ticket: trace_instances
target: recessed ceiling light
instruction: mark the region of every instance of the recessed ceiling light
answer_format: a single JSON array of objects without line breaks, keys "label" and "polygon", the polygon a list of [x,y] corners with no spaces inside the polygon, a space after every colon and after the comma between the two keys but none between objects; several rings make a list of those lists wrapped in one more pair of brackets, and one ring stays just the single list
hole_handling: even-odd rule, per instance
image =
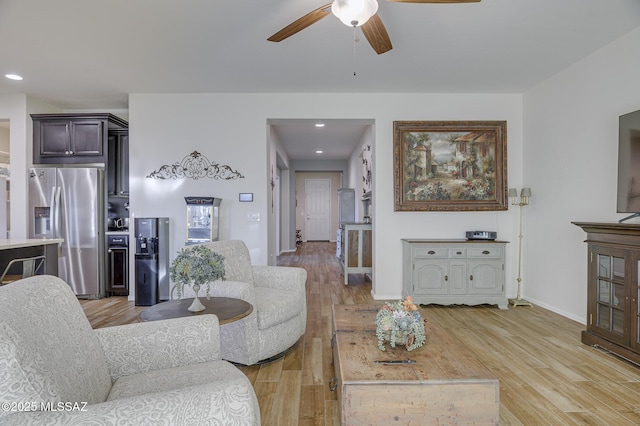
[{"label": "recessed ceiling light", "polygon": [[321,150],[316,150],[315,153],[317,154],[321,154],[324,152]]},{"label": "recessed ceiling light", "polygon": [[323,123],[317,123],[316,122],[315,127],[320,128],[324,127],[326,125]]},{"label": "recessed ceiling light", "polygon": [[24,79],[20,76],[16,74],[6,74],[5,77],[12,80],[16,80],[19,81]]}]

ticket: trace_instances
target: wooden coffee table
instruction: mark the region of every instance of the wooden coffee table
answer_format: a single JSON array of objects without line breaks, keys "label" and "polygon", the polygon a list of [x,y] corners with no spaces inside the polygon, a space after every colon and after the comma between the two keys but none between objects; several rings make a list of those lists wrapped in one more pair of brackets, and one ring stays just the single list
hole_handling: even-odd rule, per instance
[{"label": "wooden coffee table", "polygon": [[218,318],[220,325],[227,324],[241,319],[249,315],[253,310],[253,306],[248,302],[238,299],[222,297],[212,297],[209,299],[201,296],[200,300],[206,309],[196,313],[188,311],[188,307],[192,304],[193,298],[185,299],[179,301],[175,300],[159,303],[143,310],[139,315],[139,320],[144,322],[206,314],[215,314]]},{"label": "wooden coffee table", "polygon": [[[451,424],[499,424],[499,382],[495,376],[433,320],[425,323],[426,341],[423,347],[408,351],[403,347],[390,348],[387,343],[385,352],[379,349],[376,334],[375,318],[379,307],[371,305],[333,305],[334,339],[332,343],[335,373],[330,388],[337,390],[342,425]],[[379,364],[374,361],[399,361],[408,359],[413,363],[399,364]]]}]

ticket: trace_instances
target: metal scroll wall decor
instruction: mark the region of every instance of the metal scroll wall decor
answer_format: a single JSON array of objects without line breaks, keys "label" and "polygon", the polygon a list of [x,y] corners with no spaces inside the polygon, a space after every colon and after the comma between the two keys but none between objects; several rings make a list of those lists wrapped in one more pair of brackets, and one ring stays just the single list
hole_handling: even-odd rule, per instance
[{"label": "metal scroll wall decor", "polygon": [[165,179],[175,179],[190,178],[196,180],[202,178],[207,178],[229,180],[245,178],[244,176],[227,165],[221,165],[215,162],[211,162],[208,158],[197,151],[193,151],[192,153],[186,156],[180,161],[170,165],[164,165],[149,174],[146,178]]}]

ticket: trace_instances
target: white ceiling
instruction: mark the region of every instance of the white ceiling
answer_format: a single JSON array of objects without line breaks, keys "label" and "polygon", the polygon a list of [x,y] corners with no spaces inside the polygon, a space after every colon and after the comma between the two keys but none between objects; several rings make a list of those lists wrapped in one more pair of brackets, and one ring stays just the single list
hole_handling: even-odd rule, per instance
[{"label": "white ceiling", "polygon": [[[327,120],[289,119],[287,120],[268,120],[271,126],[284,150],[290,159],[301,160],[341,160],[348,159],[362,139],[367,127],[374,124],[372,120],[361,120],[349,119],[339,120],[333,119]],[[324,124],[324,127],[316,127],[316,124]],[[319,149],[323,153],[316,153]]]},{"label": "white ceiling", "polygon": [[0,74],[16,73],[25,77],[21,83],[0,78],[0,94],[25,93],[65,109],[127,109],[128,93],[268,92],[336,92],[521,93],[640,25],[640,0],[488,0],[466,4],[411,4],[380,1],[379,13],[395,47],[389,52],[377,56],[361,35],[354,52],[353,31],[331,15],[281,43],[268,42],[266,38],[296,19],[330,0],[105,0],[0,0]]}]

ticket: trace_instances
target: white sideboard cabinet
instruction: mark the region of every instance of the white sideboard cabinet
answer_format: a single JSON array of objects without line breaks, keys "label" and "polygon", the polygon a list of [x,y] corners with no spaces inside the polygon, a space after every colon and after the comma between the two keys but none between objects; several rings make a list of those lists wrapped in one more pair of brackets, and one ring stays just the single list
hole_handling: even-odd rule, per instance
[{"label": "white sideboard cabinet", "polygon": [[505,241],[475,240],[447,240],[403,239],[403,296],[411,295],[415,303],[424,304],[439,304],[443,305],[460,304],[470,305],[485,304],[497,305],[501,309],[508,309],[508,301],[505,294]]}]

